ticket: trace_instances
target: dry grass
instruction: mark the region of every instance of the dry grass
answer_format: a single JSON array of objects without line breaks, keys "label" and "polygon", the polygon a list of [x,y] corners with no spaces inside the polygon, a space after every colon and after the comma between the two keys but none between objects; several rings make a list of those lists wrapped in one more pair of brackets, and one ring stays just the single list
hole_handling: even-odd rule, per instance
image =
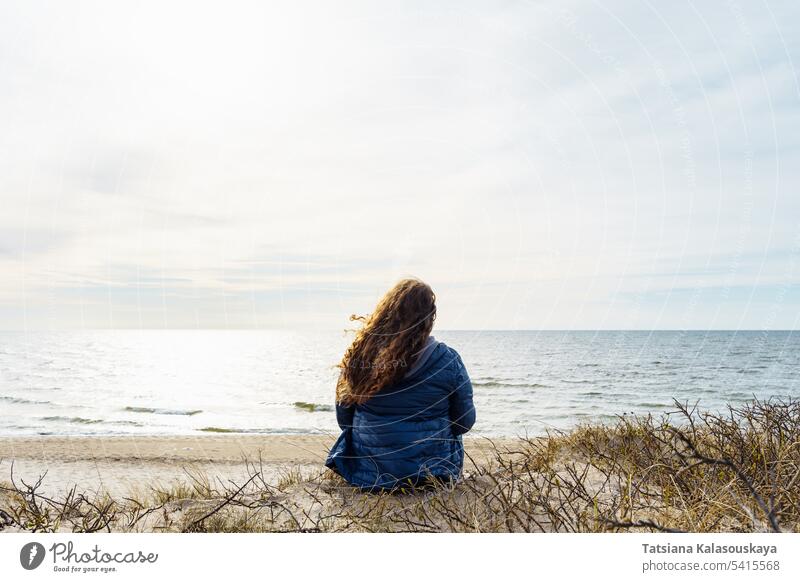
[{"label": "dry grass", "polygon": [[706,532],[773,531],[800,531],[800,401],[756,400],[721,414],[703,413],[676,402],[674,411],[662,417],[622,417],[613,425],[585,425],[565,433],[552,433],[544,437],[520,439],[512,446],[494,448],[489,462],[469,462],[464,479],[455,486],[437,485],[432,489],[369,495],[350,487],[329,470],[308,474],[290,468],[274,484],[265,481],[262,460],[247,461],[248,479],[241,483],[211,481],[201,474],[190,473],[169,488],[151,488],[114,501],[106,495],[89,495],[72,490],[56,500],[39,493],[43,477],[30,485],[11,476],[11,482],[0,487],[0,526],[32,531],[335,532],[343,531],[522,532],[680,531]]}]

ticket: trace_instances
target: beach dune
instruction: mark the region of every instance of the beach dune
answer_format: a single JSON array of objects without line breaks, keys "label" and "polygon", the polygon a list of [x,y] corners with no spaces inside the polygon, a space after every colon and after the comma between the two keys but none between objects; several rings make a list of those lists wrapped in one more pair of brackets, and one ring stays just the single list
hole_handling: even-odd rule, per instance
[{"label": "beach dune", "polygon": [[215,434],[191,436],[30,436],[0,437],[0,482],[15,482],[0,489],[0,532],[38,531],[309,532],[397,532],[535,532],[665,531],[700,532],[800,532],[798,481],[800,474],[800,401],[756,400],[723,413],[698,412],[679,402],[669,418],[627,415],[610,424],[586,424],[570,431],[527,438],[491,439],[474,435],[464,440],[467,456],[463,478],[457,485],[418,489],[401,487],[390,495],[368,495],[352,487],[323,466],[334,435],[293,435]]}]

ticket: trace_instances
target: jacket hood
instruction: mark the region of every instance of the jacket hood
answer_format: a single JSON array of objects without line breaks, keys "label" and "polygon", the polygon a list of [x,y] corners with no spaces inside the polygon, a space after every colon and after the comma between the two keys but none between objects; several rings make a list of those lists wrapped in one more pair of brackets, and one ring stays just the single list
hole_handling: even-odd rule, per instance
[{"label": "jacket hood", "polygon": [[445,344],[436,340],[434,336],[429,336],[426,343],[418,354],[413,364],[403,377],[404,380],[410,378],[434,363],[441,357],[441,351],[436,349]]}]

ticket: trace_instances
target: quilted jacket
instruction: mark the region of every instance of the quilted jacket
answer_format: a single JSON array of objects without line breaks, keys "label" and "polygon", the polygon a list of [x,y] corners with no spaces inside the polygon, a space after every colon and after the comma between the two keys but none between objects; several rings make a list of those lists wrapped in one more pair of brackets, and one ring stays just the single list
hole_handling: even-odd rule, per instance
[{"label": "quilted jacket", "polygon": [[363,404],[336,407],[337,420],[342,431],[329,453],[326,464],[351,484],[372,491],[389,490],[406,485],[415,485],[432,477],[447,480],[457,479],[461,473],[464,457],[462,435],[471,429],[476,419],[472,396],[472,386],[461,358],[455,350],[431,337],[410,370],[398,384],[383,389]]}]

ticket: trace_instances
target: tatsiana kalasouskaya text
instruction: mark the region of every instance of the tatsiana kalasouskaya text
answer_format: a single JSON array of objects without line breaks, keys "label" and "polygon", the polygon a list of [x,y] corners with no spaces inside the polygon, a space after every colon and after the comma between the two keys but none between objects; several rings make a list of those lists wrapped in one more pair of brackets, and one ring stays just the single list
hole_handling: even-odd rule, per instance
[{"label": "tatsiana kalasouskaya text", "polygon": [[753,554],[766,556],[770,554],[777,554],[777,549],[775,545],[735,544],[726,545],[710,543],[708,544],[699,543],[694,545],[690,544],[654,544],[642,543],[644,553],[649,554],[680,553],[695,554]]}]

